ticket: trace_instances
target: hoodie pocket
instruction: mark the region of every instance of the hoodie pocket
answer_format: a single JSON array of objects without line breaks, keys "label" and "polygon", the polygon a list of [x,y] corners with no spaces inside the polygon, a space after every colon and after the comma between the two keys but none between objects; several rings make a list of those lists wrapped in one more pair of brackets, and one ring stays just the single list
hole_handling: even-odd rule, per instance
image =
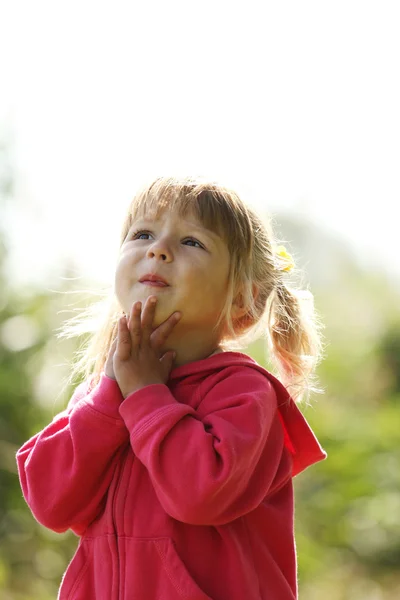
[{"label": "hoodie pocket", "polygon": [[178,554],[171,538],[140,539],[136,538],[123,538],[125,542],[125,557],[121,557],[125,568],[123,588],[125,592],[123,596],[124,600],[132,598],[145,598],[149,600],[213,600],[197,584],[189,572]]},{"label": "hoodie pocket", "polygon": [[85,538],[81,540],[77,550],[64,575],[57,600],[118,600],[118,588],[120,579],[119,574],[120,565],[118,557],[117,538],[113,535],[105,535],[92,538]]},{"label": "hoodie pocket", "polygon": [[93,558],[93,552],[92,543],[87,540],[82,540],[79,545],[63,577],[58,596],[58,600],[80,600],[92,598],[94,593],[94,582],[90,573],[90,569]]}]

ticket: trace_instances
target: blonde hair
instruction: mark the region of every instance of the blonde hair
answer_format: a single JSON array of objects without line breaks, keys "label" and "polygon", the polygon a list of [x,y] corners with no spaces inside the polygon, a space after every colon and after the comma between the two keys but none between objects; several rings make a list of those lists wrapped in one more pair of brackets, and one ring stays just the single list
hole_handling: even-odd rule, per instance
[{"label": "blonde hair", "polygon": [[[214,329],[224,333],[219,345],[225,351],[241,349],[261,336],[267,338],[271,358],[276,366],[278,375],[294,399],[298,401],[312,392],[322,392],[316,385],[315,369],[322,356],[321,326],[314,309],[311,293],[288,285],[286,281],[285,264],[275,251],[276,246],[270,220],[264,220],[245,204],[234,190],[215,182],[199,177],[159,177],[141,189],[130,203],[122,226],[120,242],[122,246],[134,220],[145,213],[148,218],[156,218],[163,210],[176,211],[183,216],[189,211],[197,217],[205,227],[221,236],[227,245],[230,257],[229,281],[225,304]],[[84,347],[75,353],[78,358],[72,366],[68,384],[81,375],[93,386],[97,384],[105,365],[111,345],[117,334],[118,319],[124,313],[112,289],[108,289],[101,301],[92,304],[78,315],[66,321],[59,330],[58,337],[71,337],[89,334]],[[232,318],[231,311],[234,301],[246,309],[245,315],[237,319]]]}]

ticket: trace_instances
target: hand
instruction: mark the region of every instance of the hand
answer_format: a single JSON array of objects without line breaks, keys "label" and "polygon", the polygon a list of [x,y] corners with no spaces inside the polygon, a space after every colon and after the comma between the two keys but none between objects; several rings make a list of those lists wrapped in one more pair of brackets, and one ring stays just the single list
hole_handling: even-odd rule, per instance
[{"label": "hand", "polygon": [[126,317],[121,317],[118,323],[118,334],[115,352],[113,358],[113,370],[122,394],[124,398],[135,391],[147,385],[167,382],[172,366],[174,358],[173,350],[162,353],[161,348],[177,323],[182,315],[178,312],[174,313],[156,329],[153,332],[153,323],[157,299],[154,295],[147,299],[142,313],[142,302],[134,302],[128,324]]},{"label": "hand", "polygon": [[104,371],[107,376],[115,380],[117,380],[116,379],[113,366],[113,362],[114,354],[116,349],[117,341],[117,337],[113,342],[110,348],[107,359],[105,364]]}]

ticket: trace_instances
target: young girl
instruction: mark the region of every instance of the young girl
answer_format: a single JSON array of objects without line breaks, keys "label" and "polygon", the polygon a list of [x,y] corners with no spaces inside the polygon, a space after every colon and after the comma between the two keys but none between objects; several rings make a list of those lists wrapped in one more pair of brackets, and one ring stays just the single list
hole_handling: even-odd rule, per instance
[{"label": "young girl", "polygon": [[[109,310],[80,363],[86,367],[86,378],[75,391],[67,407],[47,427],[24,444],[17,454],[20,481],[25,499],[38,522],[59,533],[71,529],[80,537],[79,546],[62,580],[58,600],[292,600],[297,598],[296,561],[294,534],[293,477],[326,456],[294,400],[311,390],[311,377],[320,354],[319,329],[310,311],[303,311],[301,297],[284,282],[292,266],[290,254],[275,246],[271,229],[230,189],[211,181],[189,178],[159,178],[134,197],[123,225],[121,245]],[[283,383],[248,356],[233,349],[262,334],[267,334]]]}]

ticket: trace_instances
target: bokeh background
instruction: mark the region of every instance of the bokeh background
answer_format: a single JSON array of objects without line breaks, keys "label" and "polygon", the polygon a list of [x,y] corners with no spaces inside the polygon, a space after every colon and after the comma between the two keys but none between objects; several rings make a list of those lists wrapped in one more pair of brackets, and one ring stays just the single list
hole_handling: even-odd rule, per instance
[{"label": "bokeh background", "polygon": [[[216,177],[237,188],[259,211],[272,215],[278,234],[305,273],[299,284],[312,290],[325,328],[326,357],[318,372],[326,393],[314,397],[303,410],[329,457],[295,479],[300,600],[393,600],[400,597],[400,439],[400,270],[398,233],[400,190],[400,90],[398,82],[400,55],[400,8],[397,1],[363,1],[201,2],[68,2],[0,1],[0,595],[3,600],[50,600],[56,598],[61,577],[79,541],[73,533],[55,534],[37,523],[24,502],[17,477],[15,454],[19,447],[64,408],[73,390],[62,387],[80,340],[57,340],[55,330],[89,300],[84,290],[99,290],[112,282],[122,215],[137,187],[154,174],[193,173]],[[246,349],[261,363],[270,366],[261,341]]]}]

